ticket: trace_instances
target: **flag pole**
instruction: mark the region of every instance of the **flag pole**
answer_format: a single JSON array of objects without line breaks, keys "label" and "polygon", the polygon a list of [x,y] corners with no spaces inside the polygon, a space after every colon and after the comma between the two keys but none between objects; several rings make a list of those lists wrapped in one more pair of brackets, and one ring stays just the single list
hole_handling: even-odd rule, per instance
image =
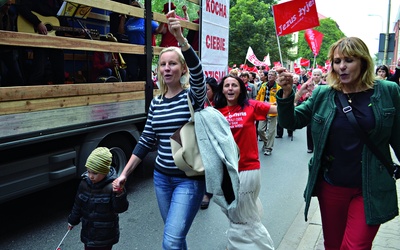
[{"label": "flag pole", "polygon": [[283,62],[282,57],[280,43],[279,38],[276,27],[276,23],[275,21],[273,7],[272,9],[272,15],[274,19],[274,24],[275,32],[277,39],[278,48],[280,57],[281,66],[283,66]]},{"label": "flag pole", "polygon": [[315,69],[316,65],[316,55],[314,55],[314,64],[313,68]]},{"label": "flag pole", "polygon": [[280,44],[279,37],[277,34],[276,32],[276,34],[278,47],[280,58],[281,66],[283,66],[283,62],[282,57]]}]

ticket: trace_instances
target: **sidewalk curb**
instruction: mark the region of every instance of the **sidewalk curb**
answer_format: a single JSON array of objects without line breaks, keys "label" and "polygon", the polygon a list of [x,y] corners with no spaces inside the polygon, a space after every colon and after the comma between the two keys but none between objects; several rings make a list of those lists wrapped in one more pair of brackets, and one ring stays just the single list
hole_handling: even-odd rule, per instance
[{"label": "sidewalk curb", "polygon": [[318,201],[313,197],[309,209],[308,221],[305,223],[304,216],[304,211],[305,205],[302,206],[292,224],[286,233],[276,250],[280,250],[297,249],[299,250],[304,249],[304,250],[315,249],[322,236],[322,229]]}]

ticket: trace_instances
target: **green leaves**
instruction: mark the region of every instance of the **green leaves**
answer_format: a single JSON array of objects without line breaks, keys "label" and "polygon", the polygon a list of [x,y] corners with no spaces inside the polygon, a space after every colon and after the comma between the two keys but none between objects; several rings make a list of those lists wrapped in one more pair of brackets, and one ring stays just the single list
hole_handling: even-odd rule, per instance
[{"label": "green leaves", "polygon": [[[270,53],[271,62],[276,61],[280,61],[277,39],[275,31],[274,22],[271,10],[271,5],[276,4],[276,1],[239,0],[237,0],[235,4],[231,7],[230,12],[229,65],[244,63],[248,47],[250,46],[259,60],[263,60],[264,56]],[[289,36],[279,37],[283,58],[287,59],[294,57],[289,53],[289,49],[293,46]]]},{"label": "green leaves", "polygon": [[[327,56],[330,46],[335,42],[346,35],[342,32],[339,28],[336,22],[330,18],[320,19],[320,27],[312,28],[324,34],[324,36],[321,47],[320,51],[316,59],[318,65],[325,65],[325,61],[327,60]],[[311,50],[304,37],[304,31],[300,31],[299,34],[298,53],[299,57],[305,58],[311,60],[311,64],[314,65],[314,56]]]}]

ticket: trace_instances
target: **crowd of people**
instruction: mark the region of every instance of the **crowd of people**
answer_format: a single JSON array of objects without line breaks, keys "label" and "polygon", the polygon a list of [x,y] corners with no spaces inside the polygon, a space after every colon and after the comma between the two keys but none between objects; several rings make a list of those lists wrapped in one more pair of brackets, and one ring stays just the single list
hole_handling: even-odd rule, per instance
[{"label": "crowd of people", "polygon": [[[352,111],[361,129],[377,146],[389,160],[391,155],[390,148],[400,158],[400,91],[397,72],[391,77],[386,66],[375,69],[368,48],[361,39],[353,37],[344,37],[331,45],[328,55],[332,67],[326,77],[320,69],[313,69],[309,76],[305,70],[299,75],[282,68],[249,72],[234,69],[219,80],[205,77],[200,59],[183,33],[181,18],[175,12],[175,5],[167,3],[163,10],[167,17],[167,24],[153,24],[153,32],[163,34],[165,47],[160,53],[157,68],[160,94],[151,101],[145,126],[128,162],[119,177],[111,165],[112,156],[108,148],[95,148],[86,161],[87,172],[83,175],[72,211],[68,219],[69,230],[82,221],[81,239],[87,249],[111,249],[119,240],[118,214],[128,209],[125,187],[128,178],[146,155],[156,146],[157,154],[154,164],[153,181],[160,214],[164,224],[162,249],[188,249],[187,235],[199,209],[208,207],[212,194],[207,192],[204,176],[189,177],[176,166],[171,151],[170,136],[190,119],[189,98],[196,111],[211,105],[225,117],[240,152],[237,171],[240,183],[236,207],[228,211],[222,209],[229,221],[229,228],[227,232],[227,249],[276,249],[267,229],[262,222],[263,211],[259,196],[261,180],[258,140],[262,141],[262,150],[266,156],[271,155],[275,138],[283,138],[276,128],[287,129],[290,137],[294,130],[307,127],[307,153],[313,153],[308,168],[309,174],[304,195],[306,203],[306,218],[312,195],[317,197],[321,214],[325,249],[370,249],[381,224],[392,219],[399,214],[395,181],[376,155],[368,148],[345,114]],[[53,13],[60,1],[25,1],[20,7],[19,13],[36,26],[41,34],[47,34],[47,29],[31,11],[42,13]],[[140,43],[143,22],[140,18],[120,16],[119,31],[126,34],[130,42]],[[59,56],[63,50],[40,49],[35,52],[35,60],[39,60],[34,82],[40,82],[39,78],[43,76],[44,59],[50,55]],[[127,69],[127,79],[141,79],[140,58],[135,58],[138,64],[132,63]],[[54,74],[59,73],[60,65],[55,64]],[[133,1],[132,5],[141,9],[139,2]],[[11,6],[3,1],[2,9]],[[115,60],[115,55],[104,56]],[[181,8],[187,17],[186,7]],[[208,98],[211,104],[204,104]],[[118,64],[114,60],[112,68]],[[346,106],[341,102],[344,97]]]},{"label": "crowd of people", "polygon": [[[180,21],[171,11],[168,20],[168,29],[181,46],[165,48],[160,54],[158,69],[161,77],[159,81],[161,94],[152,100],[146,125],[129,161],[120,175],[115,177],[110,167],[104,168],[105,163],[95,161],[100,167],[90,162],[100,157],[97,152],[96,157],[90,156],[87,163],[88,171],[83,180],[79,192],[87,192],[97,180],[113,190],[112,199],[119,201],[109,208],[116,214],[127,210],[125,186],[129,176],[152,148],[157,144],[158,152],[155,162],[153,178],[156,196],[161,216],[164,222],[162,249],[188,249],[186,237],[198,211],[207,207],[212,195],[206,191],[205,176],[189,177],[174,164],[169,137],[190,118],[188,97],[197,111],[210,104],[222,113],[229,124],[232,135],[241,152],[238,163],[239,188],[236,207],[228,211],[221,207],[230,222],[227,234],[227,249],[276,249],[266,227],[262,222],[263,210],[259,195],[261,184],[259,152],[257,135],[266,131],[261,121],[268,121],[274,114],[279,125],[291,131],[309,126],[307,141],[311,141],[313,154],[309,163],[309,174],[304,195],[306,204],[305,219],[313,196],[318,198],[321,216],[325,249],[370,249],[381,224],[393,219],[399,214],[395,181],[376,155],[366,145],[347,117],[346,112],[353,112],[362,131],[370,137],[386,157],[390,158],[390,146],[400,158],[400,88],[396,83],[376,74],[371,56],[365,43],[357,37],[345,37],[332,44],[328,56],[331,62],[331,69],[325,81],[321,70],[314,68],[307,80],[283,68],[260,72],[260,83],[247,72],[229,73],[221,78],[218,84],[214,78],[205,77],[200,60],[182,33]],[[68,222],[70,229],[78,223],[79,214],[83,221],[96,219],[88,216],[79,194]],[[113,230],[104,241],[97,240],[103,249],[111,249],[118,239]],[[82,231],[81,237],[85,245],[93,243],[86,231]],[[269,137],[264,134],[260,138],[267,138],[262,147],[264,151],[273,149],[268,143]],[[252,93],[251,83],[258,92],[256,98]],[[107,150],[102,149],[107,160]],[[348,104],[342,104],[343,97]],[[205,105],[207,97],[211,101]]]}]

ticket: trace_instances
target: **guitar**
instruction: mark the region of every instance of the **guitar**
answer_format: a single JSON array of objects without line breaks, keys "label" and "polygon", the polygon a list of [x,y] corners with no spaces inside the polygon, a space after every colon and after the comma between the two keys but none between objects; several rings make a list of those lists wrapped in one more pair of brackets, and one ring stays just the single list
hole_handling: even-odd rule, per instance
[{"label": "guitar", "polygon": [[[31,12],[38,17],[46,27],[48,31],[48,35],[55,36],[56,36],[56,31],[72,32],[81,34],[82,36],[86,33],[84,29],[81,28],[67,27],[60,26],[60,22],[59,22],[58,18],[57,18],[53,16],[43,16],[33,11]],[[37,33],[37,31],[34,26],[23,17],[19,15],[18,14],[17,25],[18,32],[33,33]],[[89,33],[93,39],[100,39],[99,31],[94,29],[86,29]]]}]

